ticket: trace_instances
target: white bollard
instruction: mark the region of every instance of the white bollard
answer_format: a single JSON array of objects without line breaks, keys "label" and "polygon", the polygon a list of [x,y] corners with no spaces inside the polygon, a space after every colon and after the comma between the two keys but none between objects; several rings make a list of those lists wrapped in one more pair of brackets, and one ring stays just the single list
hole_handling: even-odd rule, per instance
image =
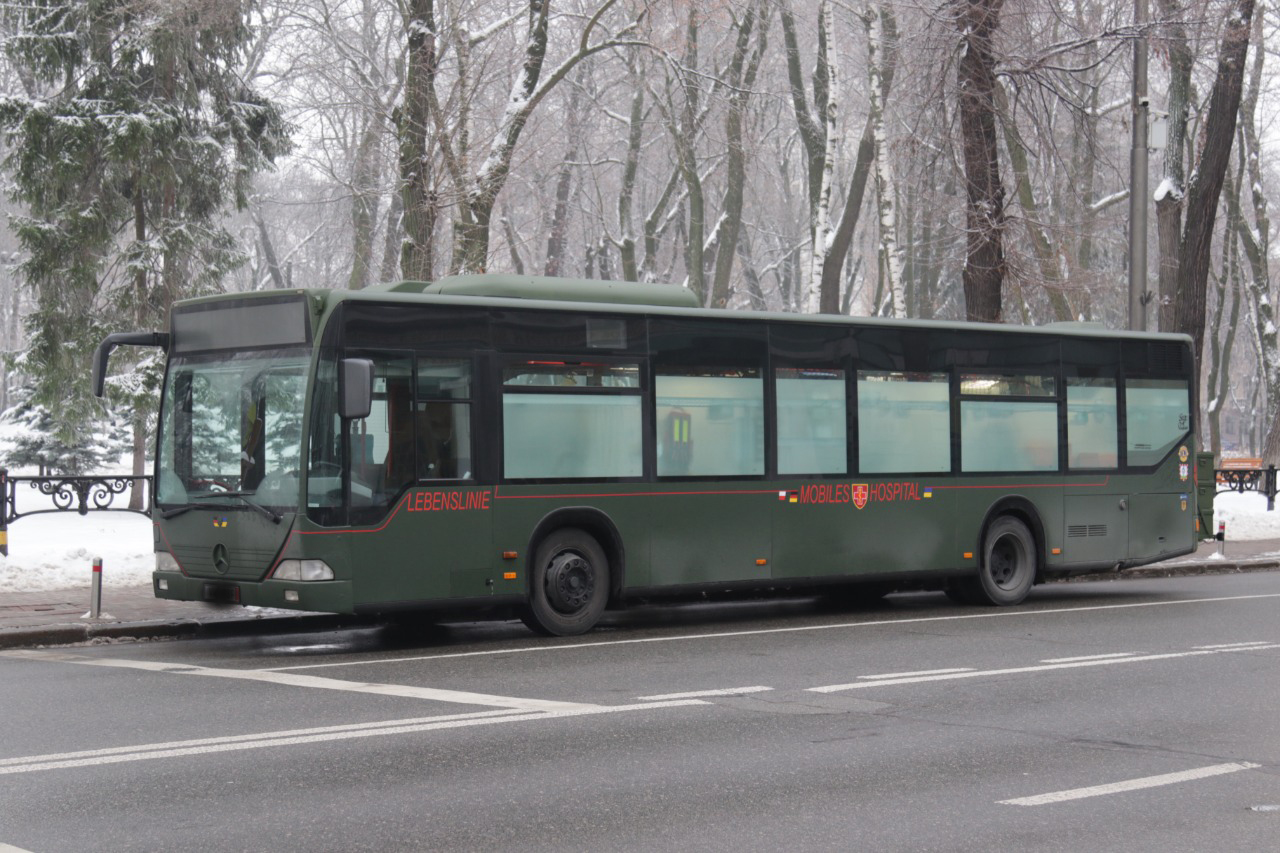
[{"label": "white bollard", "polygon": [[102,577],[103,562],[102,558],[94,558],[92,565],[92,576],[90,610],[80,618],[91,619],[101,619]]}]

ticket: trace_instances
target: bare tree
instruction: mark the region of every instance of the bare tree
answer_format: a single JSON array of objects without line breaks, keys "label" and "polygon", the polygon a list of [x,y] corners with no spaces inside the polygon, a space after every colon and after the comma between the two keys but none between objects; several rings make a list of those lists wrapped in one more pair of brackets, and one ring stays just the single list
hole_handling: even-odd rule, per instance
[{"label": "bare tree", "polygon": [[[1254,0],[1232,0],[1224,27],[1216,75],[1204,128],[1204,143],[1198,164],[1188,189],[1186,201],[1187,220],[1179,253],[1175,321],[1177,330],[1192,337],[1197,360],[1202,356],[1206,311],[1206,291],[1212,237],[1219,199],[1230,156],[1241,98],[1254,4]],[[1198,411],[1199,392],[1195,396]]]},{"label": "bare tree", "polygon": [[1005,218],[1004,189],[1000,178],[995,121],[995,61],[992,40],[998,25],[1003,0],[958,0],[955,23],[960,35],[960,59],[958,63],[959,107],[968,201],[966,209],[967,247],[963,278],[967,318],[999,323],[1002,319],[1001,299],[1005,262],[1002,242]]}]

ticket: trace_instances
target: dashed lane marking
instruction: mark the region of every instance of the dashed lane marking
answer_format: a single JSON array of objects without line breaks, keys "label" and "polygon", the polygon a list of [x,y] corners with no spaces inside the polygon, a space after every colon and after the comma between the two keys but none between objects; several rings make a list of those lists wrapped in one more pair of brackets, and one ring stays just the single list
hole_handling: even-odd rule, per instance
[{"label": "dashed lane marking", "polygon": [[1249,762],[1233,762],[1178,772],[1129,780],[1120,782],[1067,790],[1020,798],[998,801],[998,805],[1036,806],[1152,788],[1259,768],[1261,765]]},{"label": "dashed lane marking", "polygon": [[1192,651],[1107,658],[1091,658],[1074,661],[986,670],[967,670],[941,674],[878,678],[874,680],[809,688],[809,692],[830,693],[866,688],[1014,674],[1041,672],[1066,669],[1168,660],[1237,652],[1280,649],[1280,644],[1223,647],[1211,649],[1197,649]]},{"label": "dashed lane marking", "polygon": [[775,688],[764,686],[751,686],[747,687],[714,689],[636,697],[638,701],[659,701],[694,698],[736,696],[771,691]]},{"label": "dashed lane marking", "polygon": [[888,679],[898,679],[898,678],[949,674],[967,672],[973,671],[974,668],[969,667],[967,668],[952,668],[928,670],[911,672],[901,672],[858,676],[859,679],[875,680]]},{"label": "dashed lane marking", "polygon": [[1070,663],[1084,661],[1102,660],[1124,658],[1138,654],[1131,652],[1116,653],[1049,659],[1042,660],[1041,663],[1051,664],[1062,663]]}]

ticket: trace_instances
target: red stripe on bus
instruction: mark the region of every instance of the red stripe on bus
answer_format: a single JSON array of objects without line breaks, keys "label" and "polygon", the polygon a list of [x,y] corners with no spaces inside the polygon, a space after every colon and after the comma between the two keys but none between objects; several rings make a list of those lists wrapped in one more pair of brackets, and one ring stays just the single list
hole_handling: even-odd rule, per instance
[{"label": "red stripe on bus", "polygon": [[736,495],[758,495],[763,494],[776,495],[779,489],[768,489],[765,490],[688,491],[646,492],[618,493],[582,493],[560,494],[530,495],[511,495],[505,496],[495,495],[495,500],[552,499],[624,497],[693,496],[717,495],[721,496]]},{"label": "red stripe on bus", "polygon": [[1109,484],[1110,475],[1107,475],[1102,482],[1048,483],[1010,484],[931,486],[934,491],[949,490],[980,490],[1003,489],[1032,488],[1077,487],[1103,487]]}]

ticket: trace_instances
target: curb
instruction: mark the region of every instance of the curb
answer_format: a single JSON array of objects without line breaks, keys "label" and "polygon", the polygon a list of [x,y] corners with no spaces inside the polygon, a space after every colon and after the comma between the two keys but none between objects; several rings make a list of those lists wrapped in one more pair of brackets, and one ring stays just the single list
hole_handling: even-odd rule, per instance
[{"label": "curb", "polygon": [[174,639],[186,639],[314,632],[364,626],[377,623],[365,617],[334,614],[310,614],[293,616],[258,618],[235,618],[204,621],[193,619],[106,622],[97,624],[66,623],[6,629],[0,629],[0,649],[79,644],[96,641]]},{"label": "curb", "polygon": [[1185,563],[1159,564],[1122,570],[1117,572],[1083,575],[1062,579],[1062,582],[1115,581],[1225,574],[1239,574],[1280,569],[1280,558],[1263,558],[1262,559],[1233,561],[1201,561]]}]

